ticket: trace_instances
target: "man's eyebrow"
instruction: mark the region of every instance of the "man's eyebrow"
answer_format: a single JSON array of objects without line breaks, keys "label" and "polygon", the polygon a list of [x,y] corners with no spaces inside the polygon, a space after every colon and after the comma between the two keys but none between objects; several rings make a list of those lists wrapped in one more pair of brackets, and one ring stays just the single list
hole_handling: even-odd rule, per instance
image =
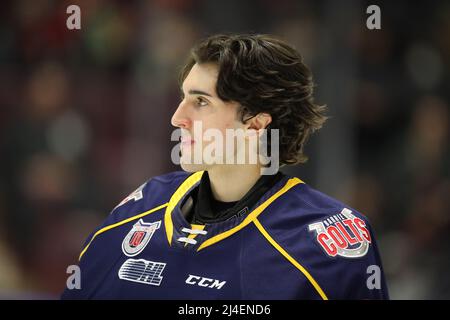
[{"label": "man's eyebrow", "polygon": [[212,95],[204,91],[200,90],[195,90],[195,89],[193,90],[189,90],[188,93],[192,95],[203,95],[211,97],[213,97]]}]

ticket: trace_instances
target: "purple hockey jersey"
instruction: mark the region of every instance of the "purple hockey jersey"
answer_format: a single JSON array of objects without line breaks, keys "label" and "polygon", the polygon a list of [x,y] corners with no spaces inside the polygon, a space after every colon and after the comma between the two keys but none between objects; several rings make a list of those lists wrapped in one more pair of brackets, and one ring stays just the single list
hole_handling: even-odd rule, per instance
[{"label": "purple hockey jersey", "polygon": [[358,212],[312,188],[297,178],[285,176],[271,189],[246,213],[223,222],[200,225],[192,225],[187,222],[181,211],[180,205],[186,197],[200,182],[203,171],[194,173],[176,172],[151,179],[127,197],[114,209],[104,223],[88,238],[80,255],[81,289],[66,289],[62,295],[64,299],[267,299],[389,299],[380,258],[373,232],[366,218]]}]

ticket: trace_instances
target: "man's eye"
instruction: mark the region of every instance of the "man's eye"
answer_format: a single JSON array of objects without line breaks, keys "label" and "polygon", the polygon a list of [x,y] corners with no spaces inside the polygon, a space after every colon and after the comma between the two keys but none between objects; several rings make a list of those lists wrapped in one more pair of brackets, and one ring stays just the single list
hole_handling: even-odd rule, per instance
[{"label": "man's eye", "polygon": [[200,97],[198,97],[197,100],[197,106],[201,106],[202,107],[208,105],[208,102],[204,99]]}]

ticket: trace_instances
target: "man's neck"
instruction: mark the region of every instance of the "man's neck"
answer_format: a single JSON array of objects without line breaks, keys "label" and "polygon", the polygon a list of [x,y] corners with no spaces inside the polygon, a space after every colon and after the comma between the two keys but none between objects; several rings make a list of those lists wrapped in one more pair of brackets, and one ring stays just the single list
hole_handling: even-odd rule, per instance
[{"label": "man's neck", "polygon": [[221,165],[208,170],[211,188],[214,198],[219,201],[228,202],[238,201],[248,192],[261,176],[260,166],[256,165]]}]

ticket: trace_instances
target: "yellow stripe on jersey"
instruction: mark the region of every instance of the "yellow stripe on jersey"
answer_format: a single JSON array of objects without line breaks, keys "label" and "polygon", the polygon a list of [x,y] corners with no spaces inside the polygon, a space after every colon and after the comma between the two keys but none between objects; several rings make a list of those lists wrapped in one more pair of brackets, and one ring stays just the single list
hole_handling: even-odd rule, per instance
[{"label": "yellow stripe on jersey", "polygon": [[167,239],[170,246],[173,234],[173,225],[172,218],[171,214],[173,210],[178,203],[189,190],[197,183],[201,180],[202,175],[204,171],[198,171],[187,178],[178,188],[172,196],[166,209],[164,220]]},{"label": "yellow stripe on jersey", "polygon": [[328,300],[326,295],[320,286],[317,282],[305,268],[300,264],[285,250],[272,238],[257,219],[254,219],[254,223],[258,229],[271,245],[277,250],[291,263],[304,274],[304,275],[313,286],[316,290],[323,300]]},{"label": "yellow stripe on jersey", "polygon": [[148,215],[165,207],[168,206],[169,202],[164,204],[137,215],[126,219],[111,225],[105,227],[96,232],[89,242],[80,254],[79,259],[80,260],[94,239],[99,235],[109,230],[129,222],[140,218],[144,216]]},{"label": "yellow stripe on jersey", "polygon": [[305,183],[297,178],[290,178],[286,183],[283,188],[282,188],[259,206],[254,210],[238,225],[229,230],[219,234],[207,240],[200,245],[197,251],[199,251],[230,236],[242,229],[249,224],[259,216],[269,205],[286,192],[293,187],[298,184]]}]

